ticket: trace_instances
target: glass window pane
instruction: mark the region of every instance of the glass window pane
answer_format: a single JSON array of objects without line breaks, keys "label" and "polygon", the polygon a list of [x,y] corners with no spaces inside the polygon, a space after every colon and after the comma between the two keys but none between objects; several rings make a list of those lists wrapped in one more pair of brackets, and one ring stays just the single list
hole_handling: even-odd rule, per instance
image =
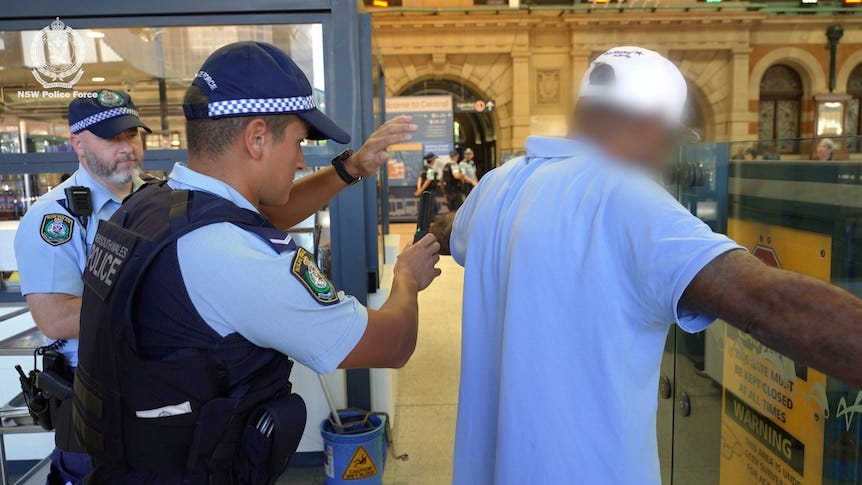
[{"label": "glass window pane", "polygon": [[0,152],[8,153],[58,151],[69,150],[66,111],[69,103],[77,93],[105,88],[123,90],[130,93],[144,120],[155,132],[145,137],[147,149],[186,147],[182,101],[185,91],[202,63],[217,48],[233,42],[251,40],[272,43],[287,52],[311,80],[316,102],[325,111],[325,85],[322,28],[320,24],[274,25],[232,25],[90,29],[76,26],[70,20],[71,26],[51,24],[41,31],[0,31],[0,66],[0,87],[3,93],[4,119],[0,125]]},{"label": "glass window pane", "polygon": [[853,135],[860,135],[860,129],[860,98],[854,98],[849,101],[847,107],[846,121],[845,123],[848,136],[847,141],[847,148],[849,152],[859,152],[860,150],[859,138]]},{"label": "glass window pane", "polygon": [[774,130],[775,114],[775,101],[760,100],[759,117],[759,139],[764,140],[770,140],[775,138]]}]

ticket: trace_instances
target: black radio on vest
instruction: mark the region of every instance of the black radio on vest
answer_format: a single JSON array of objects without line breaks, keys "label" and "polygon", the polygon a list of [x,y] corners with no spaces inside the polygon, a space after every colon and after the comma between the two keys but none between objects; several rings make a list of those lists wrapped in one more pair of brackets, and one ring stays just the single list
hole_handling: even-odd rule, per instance
[{"label": "black radio on vest", "polygon": [[91,188],[83,186],[73,186],[65,188],[66,202],[66,208],[72,216],[78,218],[84,228],[87,229],[87,222],[89,217],[93,211],[93,207],[91,197]]},{"label": "black radio on vest", "polygon": [[[292,363],[286,355],[256,346],[236,333],[221,337],[202,320],[185,290],[175,248],[178,237],[209,224],[229,222],[266,240],[284,240],[287,234],[272,227],[261,215],[204,192],[173,190],[164,183],[145,187],[129,198],[110,220],[101,223],[85,269],[78,368],[76,376],[74,421],[80,440],[94,461],[93,483],[117,483],[266,484],[274,482],[296,450],[306,422],[306,409],[301,397],[292,393],[289,378]],[[146,322],[147,328],[181,329],[185,337],[180,345],[173,339],[153,337],[143,346],[137,328]],[[276,429],[264,435],[254,426],[263,414],[271,415]]]}]

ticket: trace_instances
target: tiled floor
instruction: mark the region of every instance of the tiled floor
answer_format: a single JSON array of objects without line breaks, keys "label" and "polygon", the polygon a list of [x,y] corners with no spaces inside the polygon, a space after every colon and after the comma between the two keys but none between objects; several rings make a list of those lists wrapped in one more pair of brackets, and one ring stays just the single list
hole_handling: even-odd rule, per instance
[{"label": "tiled floor", "polygon": [[[445,485],[451,483],[452,459],[460,363],[460,342],[461,298],[463,286],[463,269],[447,256],[443,256],[438,266],[444,273],[419,297],[420,317],[419,339],[416,350],[409,363],[397,372],[397,401],[394,432],[396,453],[410,455],[407,461],[387,460],[384,485]],[[289,469],[277,483],[295,485],[317,485],[323,483],[323,471],[318,468]],[[391,233],[401,235],[402,246],[410,241],[415,226],[411,224],[395,224],[391,226]]]},{"label": "tiled floor", "polygon": [[[461,298],[463,287],[463,269],[447,256],[443,256],[438,266],[444,273],[419,297],[420,317],[419,339],[415,353],[409,363],[397,373],[396,446],[398,453],[407,453],[410,457],[408,461],[389,461],[385,485],[442,485],[451,483],[452,459],[460,364],[461,316]],[[402,234],[402,242],[410,240],[413,225],[392,225],[392,232]]]}]

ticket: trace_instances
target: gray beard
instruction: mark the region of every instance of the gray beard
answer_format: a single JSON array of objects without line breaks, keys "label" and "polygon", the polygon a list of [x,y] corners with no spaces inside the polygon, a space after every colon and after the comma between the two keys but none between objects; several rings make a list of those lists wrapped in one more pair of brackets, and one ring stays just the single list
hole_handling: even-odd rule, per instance
[{"label": "gray beard", "polygon": [[88,152],[85,156],[87,160],[88,167],[93,174],[112,184],[119,185],[126,184],[138,177],[141,171],[140,167],[125,171],[121,171],[95,158]]}]

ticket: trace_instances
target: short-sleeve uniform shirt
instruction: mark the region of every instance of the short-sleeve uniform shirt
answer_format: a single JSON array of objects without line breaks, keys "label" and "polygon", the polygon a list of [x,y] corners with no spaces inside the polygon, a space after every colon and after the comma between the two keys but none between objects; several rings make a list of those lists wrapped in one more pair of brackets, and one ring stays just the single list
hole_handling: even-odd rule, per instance
[{"label": "short-sleeve uniform shirt", "polygon": [[[195,308],[204,321],[221,336],[238,333],[257,346],[276,350],[320,373],[332,372],[342,362],[363,336],[368,320],[367,310],[354,298],[339,291],[337,304],[321,304],[310,290],[291,271],[297,251],[279,253],[257,235],[226,222],[205,226],[180,237],[177,242],[177,257],[186,289]],[[182,164],[176,164],[169,178],[169,185],[175,189],[203,191],[224,198],[245,209],[257,211],[256,207],[228,184],[193,170]]]},{"label": "short-sleeve uniform shirt", "polygon": [[514,160],[486,175],[457,213],[450,243],[454,259],[465,267],[461,377],[454,466],[454,485],[527,484],[659,485],[660,479],[656,438],[657,387],[661,357],[669,326],[676,322],[689,333],[705,329],[712,319],[679,309],[681,295],[697,273],[716,256],[741,247],[724,236],[713,233],[708,226],[685,210],[667,191],[640,170],[623,166],[584,142],[530,136],[526,145],[527,156]]},{"label": "short-sleeve uniform shirt", "polygon": [[[97,180],[82,166],[71,177],[38,199],[21,220],[15,238],[14,245],[20,276],[22,294],[55,293],[81,297],[83,290],[82,276],[88,253],[94,240],[99,220],[108,220],[120,206],[122,202]],[[65,189],[74,186],[90,187],[93,212],[89,217],[78,218],[70,214],[65,203]],[[67,358],[71,366],[76,367],[78,343],[76,339],[71,339],[60,350]],[[132,183],[135,190],[144,183],[137,177]]]},{"label": "short-sleeve uniform shirt", "polygon": [[437,170],[433,164],[424,164],[422,170],[422,175],[421,175],[423,182],[431,179],[432,183],[438,181],[439,177]]},{"label": "short-sleeve uniform shirt", "polygon": [[459,172],[465,175],[471,179],[476,180],[476,167],[474,162],[470,162],[465,160],[463,160],[458,163],[458,168]]}]

